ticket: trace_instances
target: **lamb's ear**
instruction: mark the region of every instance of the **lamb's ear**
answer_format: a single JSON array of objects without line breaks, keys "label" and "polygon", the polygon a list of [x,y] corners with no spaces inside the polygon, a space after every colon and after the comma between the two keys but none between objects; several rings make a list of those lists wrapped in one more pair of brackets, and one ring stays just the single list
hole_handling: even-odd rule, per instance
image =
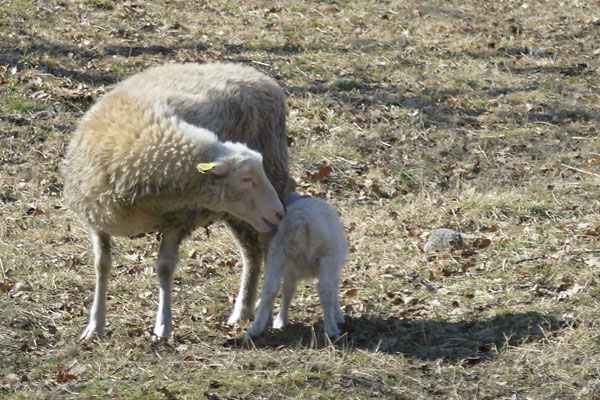
[{"label": "lamb's ear", "polygon": [[288,197],[290,194],[291,193],[295,191],[297,185],[294,179],[290,177],[289,176],[287,181],[283,193],[283,197],[284,199]]}]

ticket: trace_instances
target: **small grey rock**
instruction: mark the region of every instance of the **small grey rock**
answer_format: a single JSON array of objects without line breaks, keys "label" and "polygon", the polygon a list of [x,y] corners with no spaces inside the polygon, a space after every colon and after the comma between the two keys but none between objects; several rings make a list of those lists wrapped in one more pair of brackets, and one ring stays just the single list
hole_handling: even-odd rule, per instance
[{"label": "small grey rock", "polygon": [[431,232],[426,243],[424,247],[424,251],[427,252],[438,250],[441,250],[453,247],[462,247],[464,243],[461,234],[455,230],[442,228]]},{"label": "small grey rock", "polygon": [[549,57],[553,54],[549,51],[544,49],[531,48],[525,47],[502,47],[498,50],[502,51],[508,55],[528,55],[538,57]]},{"label": "small grey rock", "polygon": [[24,281],[22,282],[17,282],[14,287],[14,291],[15,293],[22,292],[29,292],[33,291],[33,287],[32,286],[29,282]]}]

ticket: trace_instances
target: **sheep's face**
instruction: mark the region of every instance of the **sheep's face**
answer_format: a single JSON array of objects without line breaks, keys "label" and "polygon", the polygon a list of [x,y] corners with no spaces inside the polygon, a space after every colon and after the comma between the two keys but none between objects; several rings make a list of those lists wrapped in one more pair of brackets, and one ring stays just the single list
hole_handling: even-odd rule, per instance
[{"label": "sheep's face", "polygon": [[276,192],[267,177],[262,166],[262,157],[257,159],[246,160],[235,168],[227,164],[218,164],[212,172],[222,176],[223,182],[221,197],[222,201],[219,207],[224,211],[251,224],[258,232],[267,232],[271,230],[271,224],[277,225],[284,216],[285,212]]}]

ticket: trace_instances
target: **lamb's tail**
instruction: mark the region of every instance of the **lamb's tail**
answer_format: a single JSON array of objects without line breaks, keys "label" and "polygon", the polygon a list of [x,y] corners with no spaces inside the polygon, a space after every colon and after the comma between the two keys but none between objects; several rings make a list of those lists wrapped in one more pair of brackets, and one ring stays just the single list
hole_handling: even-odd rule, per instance
[{"label": "lamb's tail", "polygon": [[292,241],[306,248],[310,248],[311,238],[311,227],[310,223],[307,219],[303,218],[299,218],[294,220],[291,229],[292,237],[293,237]]}]

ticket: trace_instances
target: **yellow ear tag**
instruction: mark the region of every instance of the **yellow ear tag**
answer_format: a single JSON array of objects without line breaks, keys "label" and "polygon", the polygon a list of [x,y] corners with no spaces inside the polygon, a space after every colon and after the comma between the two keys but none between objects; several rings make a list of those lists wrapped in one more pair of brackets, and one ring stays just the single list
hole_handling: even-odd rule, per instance
[{"label": "yellow ear tag", "polygon": [[205,174],[209,171],[213,169],[216,165],[216,163],[199,163],[198,165],[197,163],[197,168],[200,173]]}]

